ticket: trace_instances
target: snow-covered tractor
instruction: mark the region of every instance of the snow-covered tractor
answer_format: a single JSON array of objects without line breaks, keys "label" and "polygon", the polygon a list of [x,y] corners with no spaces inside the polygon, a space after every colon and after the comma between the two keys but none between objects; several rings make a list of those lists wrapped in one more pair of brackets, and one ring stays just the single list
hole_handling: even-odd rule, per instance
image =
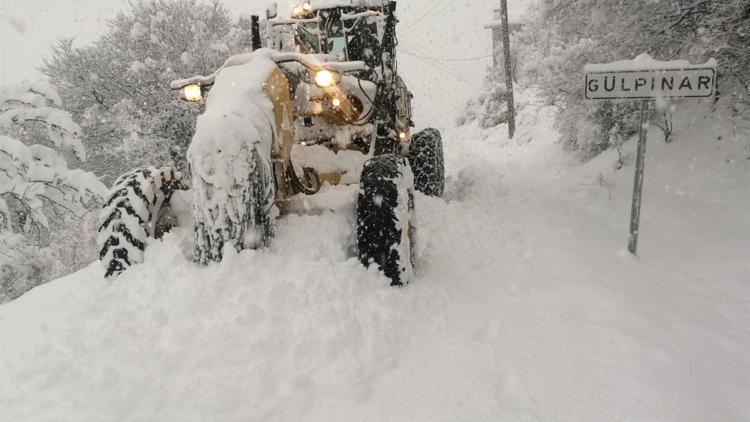
[{"label": "snow-covered tractor", "polygon": [[221,260],[226,246],[239,250],[267,246],[273,237],[276,218],[286,213],[305,213],[336,208],[356,201],[358,257],[365,266],[377,265],[395,286],[407,283],[413,276],[415,231],[414,190],[441,197],[444,186],[442,141],[439,132],[431,128],[412,134],[411,94],[398,74],[396,58],[396,2],[385,0],[308,0],[295,7],[290,19],[279,19],[271,9],[267,14],[267,47],[249,53],[230,57],[216,73],[171,82],[184,100],[201,103],[206,109],[198,118],[195,135],[188,150],[189,178],[172,168],[140,168],[118,178],[102,211],[99,233],[100,257],[108,278],[143,260],[146,237],[157,237],[173,223],[168,220],[171,194],[178,190],[192,189],[192,214],[194,234],[194,261],[203,264]]}]

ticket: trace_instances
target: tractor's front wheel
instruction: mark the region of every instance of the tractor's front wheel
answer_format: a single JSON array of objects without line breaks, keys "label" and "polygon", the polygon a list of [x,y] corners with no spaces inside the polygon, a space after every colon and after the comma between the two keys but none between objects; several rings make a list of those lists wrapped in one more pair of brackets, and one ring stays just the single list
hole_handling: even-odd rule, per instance
[{"label": "tractor's front wheel", "polygon": [[357,230],[359,259],[366,266],[376,264],[391,281],[391,285],[396,286],[407,284],[413,277],[414,216],[414,177],[406,159],[393,153],[373,157],[366,163],[362,173],[357,210]]},{"label": "tractor's front wheel", "polygon": [[162,227],[159,217],[165,215],[164,211],[169,205],[170,198],[175,191],[187,189],[181,173],[170,167],[157,168],[153,167],[145,167],[133,170],[119,177],[110,192],[100,213],[100,222],[97,239],[100,250],[99,258],[104,268],[106,278],[118,275],[132,265],[142,262],[147,237],[158,237],[169,228]]},{"label": "tractor's front wheel", "polygon": [[[261,158],[257,148],[253,146],[246,163],[247,174],[222,174],[217,177],[212,167],[207,171],[199,171],[197,164],[192,166],[193,189],[194,251],[194,261],[201,264],[221,261],[225,247],[230,246],[239,252],[244,249],[254,249],[268,245],[274,233],[274,219],[273,212],[275,193],[275,186],[269,160]],[[232,179],[237,175],[246,177],[239,180]],[[241,160],[237,159],[234,165]]]}]

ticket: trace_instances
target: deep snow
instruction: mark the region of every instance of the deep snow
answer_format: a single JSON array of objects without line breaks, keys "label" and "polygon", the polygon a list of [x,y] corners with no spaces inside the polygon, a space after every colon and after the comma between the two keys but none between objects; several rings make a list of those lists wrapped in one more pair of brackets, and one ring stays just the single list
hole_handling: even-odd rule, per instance
[{"label": "deep snow", "polygon": [[[448,184],[445,200],[417,195],[418,275],[407,288],[391,288],[385,277],[360,265],[353,253],[354,213],[351,207],[317,215],[283,217],[271,248],[227,256],[222,264],[199,268],[190,262],[189,230],[175,233],[147,248],[146,264],[134,267],[113,282],[103,281],[99,264],[45,285],[0,308],[2,391],[0,403],[4,420],[137,421],[388,421],[550,421],[745,421],[750,419],[750,177],[750,141],[747,126],[737,128],[718,117],[676,123],[675,141],[665,145],[657,129],[650,130],[639,258],[626,252],[635,141],[626,143],[626,167],[614,171],[616,153],[610,152],[587,164],[577,165],[562,151],[550,126],[550,109],[542,108],[529,143],[505,140],[505,127],[484,131],[471,126],[444,131]],[[676,116],[700,115],[706,109],[680,104]]]}]

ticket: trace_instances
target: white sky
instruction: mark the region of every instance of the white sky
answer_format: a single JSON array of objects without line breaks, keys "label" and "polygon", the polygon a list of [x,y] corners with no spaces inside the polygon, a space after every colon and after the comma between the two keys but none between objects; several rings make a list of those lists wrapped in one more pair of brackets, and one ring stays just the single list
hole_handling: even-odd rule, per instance
[{"label": "white sky", "polygon": [[[467,61],[454,60],[487,55],[491,50],[490,32],[482,27],[492,19],[492,9],[498,7],[499,0],[400,0],[399,7],[400,70],[415,95],[415,109],[418,117],[422,116],[430,125],[445,126],[442,122],[446,117],[453,119],[456,111],[466,99],[478,91],[491,59],[487,58]],[[26,79],[40,78],[38,67],[42,62],[42,58],[50,54],[50,46],[62,37],[74,37],[79,45],[91,42],[106,30],[106,22],[119,11],[128,7],[128,0],[0,0],[0,85],[14,84]],[[262,14],[268,1],[264,0],[222,0],[236,14]],[[526,0],[510,0],[511,17],[519,14]]]}]

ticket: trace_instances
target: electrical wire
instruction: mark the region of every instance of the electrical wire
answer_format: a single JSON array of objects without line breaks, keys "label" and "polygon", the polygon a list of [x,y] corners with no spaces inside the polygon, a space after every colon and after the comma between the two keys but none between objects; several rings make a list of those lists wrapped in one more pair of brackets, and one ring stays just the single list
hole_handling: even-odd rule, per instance
[{"label": "electrical wire", "polygon": [[365,90],[362,85],[361,79],[357,77],[357,80],[360,90],[371,104],[372,104],[371,108],[365,117],[361,117],[357,120],[353,122],[347,122],[354,126],[364,126],[370,123],[370,118],[374,115],[375,109],[374,100],[372,100]]},{"label": "electrical wire", "polygon": [[463,83],[468,86],[481,90],[483,88],[477,84],[465,79],[458,75],[456,73],[454,69],[447,68],[437,62],[433,62],[425,60],[414,54],[407,49],[402,49],[404,54],[411,57],[418,59],[422,64],[432,68],[439,71],[455,80]]},{"label": "electrical wire", "polygon": [[453,80],[463,83],[465,86],[480,90],[484,88],[483,87],[474,82],[466,79],[456,74],[455,70],[449,69],[442,67],[430,62],[422,62],[423,65],[430,67],[449,77]]},{"label": "electrical wire", "polygon": [[412,33],[424,22],[424,18],[431,14],[435,15],[440,13],[446,9],[453,4],[453,0],[448,0],[443,4],[438,0],[438,5],[430,5],[412,24],[408,25],[402,34],[405,35]]},{"label": "electrical wire", "polygon": [[409,27],[422,21],[422,19],[428,15],[435,9],[438,4],[440,8],[441,7],[444,6],[446,1],[450,2],[452,0],[438,0],[436,5],[433,4],[428,6],[419,12],[419,14],[417,18],[413,20],[413,23],[408,25]]},{"label": "electrical wire", "polygon": [[493,57],[492,53],[480,56],[469,57],[463,58],[453,58],[437,57],[427,56],[416,52],[420,50],[420,48],[413,44],[407,42],[403,44],[406,48],[411,50],[412,55],[428,60],[444,62],[457,62],[474,61],[483,59]]},{"label": "electrical wire", "polygon": [[426,56],[422,55],[412,52],[412,55],[420,58],[432,61],[445,62],[460,62],[475,61],[487,58],[493,57],[493,54],[490,54],[479,56],[463,58],[442,58]]}]

